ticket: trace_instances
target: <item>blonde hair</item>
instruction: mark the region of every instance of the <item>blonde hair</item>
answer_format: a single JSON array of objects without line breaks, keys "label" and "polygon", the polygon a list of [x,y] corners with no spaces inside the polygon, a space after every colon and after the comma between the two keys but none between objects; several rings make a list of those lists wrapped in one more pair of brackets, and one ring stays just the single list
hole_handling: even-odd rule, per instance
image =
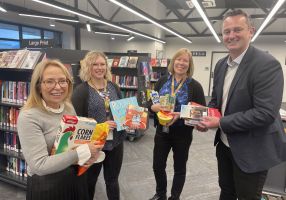
[{"label": "blonde hair", "polygon": [[65,105],[68,110],[72,110],[72,106],[70,101],[73,89],[73,80],[71,75],[67,69],[59,60],[54,60],[46,59],[37,64],[37,65],[34,70],[31,78],[30,89],[30,93],[26,103],[23,107],[22,109],[29,109],[35,107],[41,108],[42,110],[46,110],[42,102],[42,97],[40,89],[40,85],[43,77],[44,70],[50,66],[55,66],[61,69],[69,82],[68,90],[68,94],[64,100]]},{"label": "blonde hair", "polygon": [[101,52],[91,51],[87,53],[84,58],[80,63],[81,64],[80,75],[81,80],[85,81],[89,81],[92,79],[92,75],[91,70],[93,66],[93,63],[100,57],[104,58],[106,66],[106,74],[104,75],[104,79],[108,81],[111,80],[111,72],[110,67],[112,66],[108,66],[107,59],[106,55],[103,53]]},{"label": "blonde hair", "polygon": [[189,58],[189,67],[187,71],[187,75],[188,77],[192,77],[194,72],[194,66],[192,57],[192,53],[187,49],[186,48],[182,48],[178,50],[174,55],[169,65],[168,66],[168,70],[173,76],[175,72],[174,69],[174,63],[177,58],[185,54],[187,54]]}]

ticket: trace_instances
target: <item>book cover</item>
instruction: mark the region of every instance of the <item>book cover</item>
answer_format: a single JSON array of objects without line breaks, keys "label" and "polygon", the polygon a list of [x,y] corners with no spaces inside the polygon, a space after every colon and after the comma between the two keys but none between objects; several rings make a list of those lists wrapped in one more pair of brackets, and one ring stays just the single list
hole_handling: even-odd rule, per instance
[{"label": "book cover", "polygon": [[150,63],[151,68],[152,67],[156,67],[156,58],[151,58]]},{"label": "book cover", "polygon": [[129,58],[128,56],[121,56],[118,66],[119,67],[127,67],[128,66],[128,62]]},{"label": "book cover", "polygon": [[39,59],[42,53],[39,51],[29,51],[29,53],[28,53],[26,58],[22,65],[19,67],[22,69],[34,69],[34,68],[38,62]]},{"label": "book cover", "polygon": [[138,59],[138,57],[133,57],[135,56],[129,58],[128,67],[131,68],[136,68],[137,63]]},{"label": "book cover", "polygon": [[148,109],[146,108],[132,105],[128,105],[127,111],[126,112],[126,116],[124,125],[130,128],[131,129],[140,129],[144,130],[146,129],[148,124],[147,125],[148,115]]},{"label": "book cover", "polygon": [[107,63],[108,67],[112,67],[113,61],[113,59],[112,58],[108,58],[107,61]]},{"label": "book cover", "polygon": [[18,50],[17,53],[12,61],[9,65],[8,67],[11,68],[20,68],[21,66],[25,60],[29,52],[27,49],[22,49],[24,50]]},{"label": "book cover", "polygon": [[138,106],[137,98],[135,97],[130,97],[128,98],[121,99],[119,100],[111,101],[110,103],[110,107],[113,118],[117,125],[117,131],[120,131],[125,129],[124,124],[125,122],[126,112],[129,104],[130,105]]},{"label": "book cover", "polygon": [[160,66],[163,67],[167,67],[168,63],[167,59],[161,59]]},{"label": "book cover", "polygon": [[7,53],[8,52],[0,52],[0,68],[3,68],[5,64],[4,60],[5,60],[4,56],[5,57]]},{"label": "book cover", "polygon": [[163,96],[160,96],[159,98],[159,102],[162,107],[164,111],[174,111],[176,99],[176,97],[168,94],[167,94]]},{"label": "book cover", "polygon": [[5,56],[6,57],[3,57],[2,61],[3,65],[2,66],[3,68],[7,68],[11,67],[10,65],[15,57],[17,53],[17,51],[8,51]]},{"label": "book cover", "polygon": [[209,108],[193,102],[192,101],[191,105],[182,105],[181,107],[180,118],[184,118],[185,120],[185,124],[190,126],[194,126],[198,124],[202,119],[202,118],[206,116],[213,117],[219,117],[220,119],[221,115],[217,108]]},{"label": "book cover", "polygon": [[118,67],[120,59],[120,57],[115,57],[113,60],[112,66],[110,67]]}]

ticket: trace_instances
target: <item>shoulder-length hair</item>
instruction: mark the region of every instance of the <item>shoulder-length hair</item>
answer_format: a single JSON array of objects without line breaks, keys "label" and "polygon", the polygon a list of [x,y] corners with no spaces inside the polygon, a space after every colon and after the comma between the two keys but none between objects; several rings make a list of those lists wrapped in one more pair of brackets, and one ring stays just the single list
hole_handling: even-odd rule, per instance
[{"label": "shoulder-length hair", "polygon": [[112,66],[108,66],[107,58],[105,54],[101,52],[91,51],[87,53],[84,58],[81,62],[80,76],[81,80],[86,81],[90,81],[92,78],[92,74],[91,72],[93,65],[98,58],[100,57],[104,58],[106,66],[106,74],[104,75],[104,79],[106,79],[108,81],[112,80],[111,79],[111,72],[110,67]]},{"label": "shoulder-length hair", "polygon": [[185,54],[187,54],[189,58],[189,67],[187,71],[187,75],[188,77],[192,77],[194,72],[194,66],[191,52],[186,48],[182,48],[178,50],[174,55],[169,65],[168,66],[168,70],[173,76],[175,72],[174,71],[174,63],[177,58]]},{"label": "shoulder-length hair", "polygon": [[37,64],[37,65],[34,70],[31,78],[30,89],[30,93],[27,100],[26,104],[23,107],[23,109],[28,109],[33,108],[35,107],[43,109],[41,110],[46,110],[42,102],[42,98],[40,85],[43,77],[44,70],[50,66],[55,66],[61,69],[69,82],[68,89],[68,94],[64,100],[64,102],[63,102],[68,110],[72,110],[72,106],[70,101],[73,90],[73,79],[71,75],[65,66],[58,60],[57,60],[46,59]]}]

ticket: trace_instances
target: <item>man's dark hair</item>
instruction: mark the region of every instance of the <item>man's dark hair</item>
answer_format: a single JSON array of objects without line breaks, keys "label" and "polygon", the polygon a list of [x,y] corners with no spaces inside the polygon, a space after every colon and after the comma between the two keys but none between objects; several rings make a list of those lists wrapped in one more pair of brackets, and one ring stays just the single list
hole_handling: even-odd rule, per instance
[{"label": "man's dark hair", "polygon": [[232,10],[228,12],[224,15],[223,20],[224,21],[227,17],[238,16],[240,15],[245,17],[246,21],[249,26],[253,26],[252,25],[251,19],[247,13],[240,9],[236,9],[238,10]]}]

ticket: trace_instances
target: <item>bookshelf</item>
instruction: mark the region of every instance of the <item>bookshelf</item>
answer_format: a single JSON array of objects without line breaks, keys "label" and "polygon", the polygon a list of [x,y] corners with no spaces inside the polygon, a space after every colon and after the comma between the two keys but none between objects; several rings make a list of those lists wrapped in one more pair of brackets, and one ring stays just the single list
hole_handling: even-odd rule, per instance
[{"label": "bookshelf", "polygon": [[[106,54],[108,58],[108,63],[111,68],[112,76],[112,81],[119,85],[123,98],[131,97],[136,95],[138,102],[139,106],[146,107],[147,99],[147,91],[150,87],[150,76],[151,70],[149,65],[151,56],[151,54],[147,53],[116,53],[108,52],[104,54]],[[143,131],[137,130],[134,132],[129,132],[128,137],[129,141],[133,141],[134,139],[143,135]]]},{"label": "bookshelf", "polygon": [[[16,119],[19,113],[19,109],[23,106],[24,99],[22,99],[22,102],[16,101],[23,97],[24,92],[26,97],[28,96],[28,87],[31,77],[32,73],[32,69],[26,69],[4,68],[0,68],[0,89],[1,93],[0,98],[0,181],[2,181],[25,189],[27,184],[27,179],[26,166],[23,155],[21,151],[20,143],[18,138],[16,126]],[[10,93],[9,87],[13,85],[13,93],[14,94]],[[7,94],[2,93],[5,87],[7,87],[5,93]],[[19,91],[21,90],[21,96]],[[25,89],[23,88],[25,84]]]}]

